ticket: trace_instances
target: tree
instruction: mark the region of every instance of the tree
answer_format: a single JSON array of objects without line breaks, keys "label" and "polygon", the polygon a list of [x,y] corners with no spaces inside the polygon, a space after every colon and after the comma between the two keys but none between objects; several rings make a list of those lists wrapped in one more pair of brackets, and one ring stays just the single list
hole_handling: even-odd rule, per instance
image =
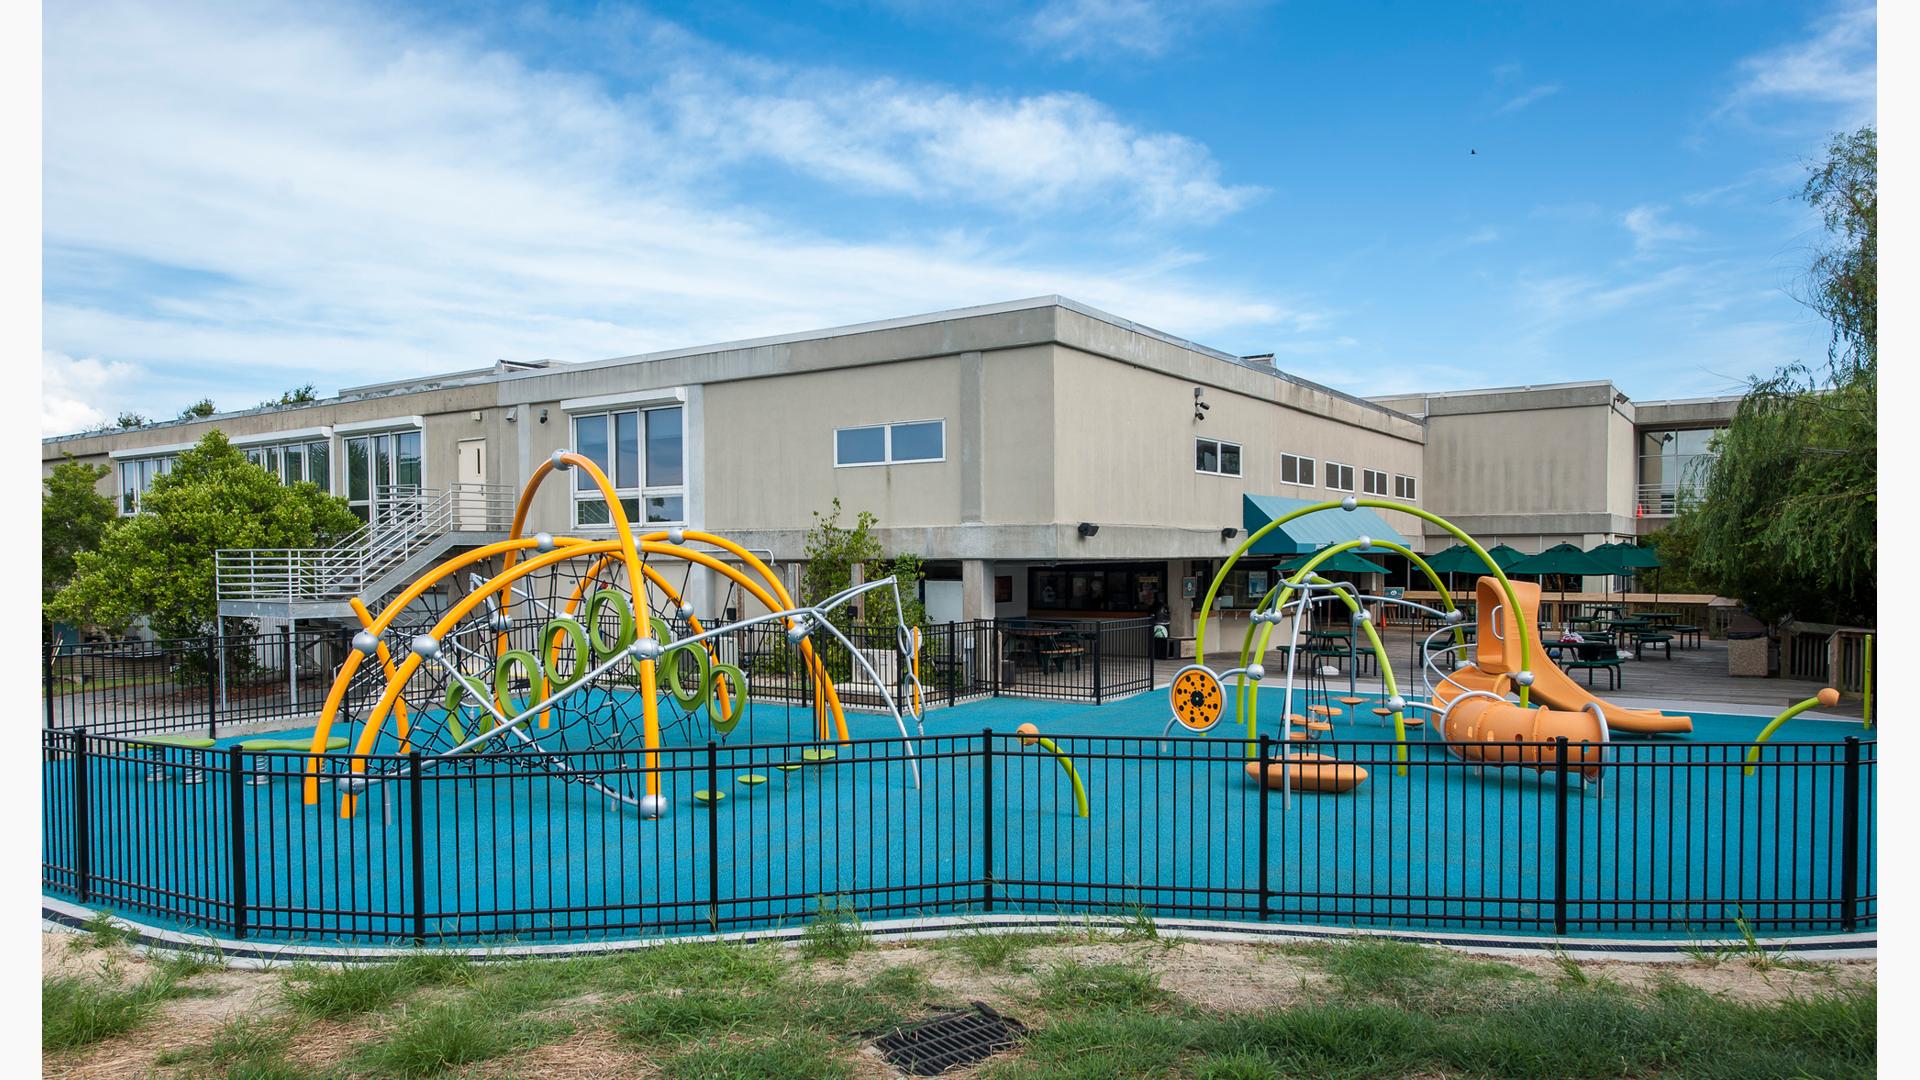
[{"label": "tree", "polygon": [[285,391],[276,399],[269,399],[261,403],[260,408],[277,408],[309,403],[317,400],[314,384],[309,383]]},{"label": "tree", "polygon": [[[869,511],[860,511],[851,529],[840,525],[841,502],[835,497],[830,514],[814,513],[815,523],[806,536],[805,549],[807,560],[802,579],[802,602],[816,603],[853,586],[853,567],[860,566],[865,582],[892,576],[897,578],[902,610],[897,612],[891,591],[879,590],[865,594],[858,604],[866,613],[865,623],[878,626],[892,625],[896,619],[906,625],[925,625],[926,613],[917,591],[924,572],[919,556],[906,553],[889,559],[872,531],[878,519]],[[851,614],[841,617],[842,607],[833,620],[845,630],[853,624]]]},{"label": "tree", "polygon": [[203,419],[214,415],[218,410],[210,398],[204,398],[182,410],[178,418],[182,420]]},{"label": "tree", "polygon": [[115,419],[114,426],[120,429],[136,429],[150,425],[151,421],[143,415],[130,411],[123,411]]},{"label": "tree", "polygon": [[43,482],[42,539],[43,612],[54,596],[74,575],[77,554],[97,549],[115,516],[115,504],[113,499],[98,492],[96,484],[110,472],[108,466],[83,464],[70,457],[56,466]]},{"label": "tree", "polygon": [[211,632],[217,615],[214,581],[214,552],[227,548],[302,548],[328,545],[360,527],[343,499],[325,494],[311,483],[287,485],[253,464],[217,430],[177,457],[170,471],[157,477],[141,501],[142,512],[111,528],[94,550],[77,553],[74,577],[48,607],[61,620],[119,629],[143,614],[157,633],[171,638]]},{"label": "tree", "polygon": [[1728,429],[1714,439],[1715,459],[1696,500],[1682,508],[1674,521],[1674,552],[1691,551],[1679,571],[1713,591],[1742,599],[1757,616],[1771,621],[1790,615],[1808,621],[1873,623],[1876,608],[1877,520],[1876,160],[1873,128],[1834,138],[1827,160],[1815,166],[1801,196],[1821,210],[1830,239],[1811,264],[1807,303],[1827,317],[1833,330],[1824,371],[1794,364],[1752,383]]},{"label": "tree", "polygon": [[1809,289],[1801,299],[1830,322],[1829,366],[1837,379],[1872,371],[1877,361],[1877,146],[1875,128],[1865,127],[1851,134],[1834,136],[1829,146],[1827,159],[1815,166],[1800,196],[1820,211],[1831,240],[1814,258],[1809,273]]}]

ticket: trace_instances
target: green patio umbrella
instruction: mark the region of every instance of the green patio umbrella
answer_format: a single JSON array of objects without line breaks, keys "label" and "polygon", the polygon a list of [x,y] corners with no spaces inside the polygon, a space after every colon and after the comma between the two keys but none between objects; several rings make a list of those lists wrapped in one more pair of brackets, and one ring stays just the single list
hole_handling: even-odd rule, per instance
[{"label": "green patio umbrella", "polygon": [[1487,550],[1489,555],[1493,558],[1503,572],[1510,571],[1514,563],[1530,557],[1512,546],[1503,543]]},{"label": "green patio umbrella", "polygon": [[1455,574],[1484,574],[1488,569],[1484,560],[1464,544],[1456,544],[1434,554],[1423,556],[1425,562],[1437,573],[1447,575],[1447,587],[1450,596],[1453,591]]},{"label": "green patio umbrella", "polygon": [[[1643,548],[1638,544],[1629,544],[1624,540],[1618,540],[1612,544],[1602,544],[1588,550],[1588,554],[1613,568],[1613,573],[1624,576],[1633,571],[1657,570],[1661,565],[1661,555],[1652,548]],[[1626,600],[1626,585],[1623,581],[1620,585],[1620,600]],[[1653,601],[1659,604],[1659,589],[1653,592]]]},{"label": "green patio umbrella", "polygon": [[[1609,576],[1615,572],[1609,564],[1596,558],[1572,543],[1562,543],[1549,548],[1537,555],[1520,559],[1505,569],[1508,574],[1540,575],[1553,574],[1565,576]],[[1565,592],[1563,579],[1561,594],[1561,602],[1564,608]]]}]

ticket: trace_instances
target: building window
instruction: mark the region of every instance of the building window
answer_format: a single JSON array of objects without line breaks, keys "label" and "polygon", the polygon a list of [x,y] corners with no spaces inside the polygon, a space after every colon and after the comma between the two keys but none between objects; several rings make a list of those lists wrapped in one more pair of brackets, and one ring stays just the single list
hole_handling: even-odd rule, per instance
[{"label": "building window", "polygon": [[1637,495],[1637,512],[1642,515],[1673,515],[1681,505],[1704,489],[1716,455],[1711,443],[1721,429],[1687,429],[1683,430],[1644,430],[1640,433],[1639,480]]},{"label": "building window", "polygon": [[327,439],[277,444],[248,446],[245,450],[248,460],[270,472],[287,484],[312,482],[324,492],[331,492],[330,445]]},{"label": "building window", "polygon": [[1354,470],[1352,466],[1329,461],[1325,465],[1326,488],[1333,490],[1350,492],[1354,491]]},{"label": "building window", "polygon": [[1388,494],[1388,474],[1383,471],[1368,469],[1362,469],[1363,492],[1368,495],[1384,497]]},{"label": "building window", "polygon": [[835,429],[835,467],[846,467],[944,461],[944,420],[925,420]]},{"label": "building window", "polygon": [[1409,502],[1416,501],[1418,497],[1417,488],[1417,479],[1411,476],[1403,475],[1394,475],[1394,498]]},{"label": "building window", "polygon": [[1240,476],[1242,472],[1240,445],[1211,439],[1196,439],[1196,472],[1226,476]]},{"label": "building window", "polygon": [[[610,480],[629,522],[644,524],[682,524],[686,521],[685,440],[683,407],[675,405],[658,408],[621,410],[573,415],[574,445],[578,453],[591,459]],[[585,470],[575,470],[574,499],[574,524],[581,527],[611,526],[613,515],[599,486]]]},{"label": "building window", "polygon": [[409,429],[349,437],[344,440],[346,454],[344,492],[351,510],[364,521],[384,517],[395,503],[415,501],[423,484],[422,439],[420,430]]},{"label": "building window", "polygon": [[1309,487],[1315,485],[1315,459],[1288,454],[1281,454],[1281,479],[1283,483]]},{"label": "building window", "polygon": [[151,488],[154,478],[170,472],[175,460],[173,454],[146,458],[122,460],[119,464],[122,492],[120,510],[121,515],[131,515],[140,512],[142,498]]}]

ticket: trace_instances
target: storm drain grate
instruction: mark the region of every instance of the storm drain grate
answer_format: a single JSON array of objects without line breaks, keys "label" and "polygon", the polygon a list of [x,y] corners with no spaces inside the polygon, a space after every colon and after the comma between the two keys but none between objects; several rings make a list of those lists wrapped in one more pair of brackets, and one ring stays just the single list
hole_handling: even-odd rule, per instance
[{"label": "storm drain grate", "polygon": [[983,1003],[974,1001],[971,1008],[937,1015],[878,1038],[873,1044],[892,1065],[910,1075],[934,1076],[951,1068],[980,1061],[1014,1045],[1026,1031],[1023,1024],[1002,1015]]}]

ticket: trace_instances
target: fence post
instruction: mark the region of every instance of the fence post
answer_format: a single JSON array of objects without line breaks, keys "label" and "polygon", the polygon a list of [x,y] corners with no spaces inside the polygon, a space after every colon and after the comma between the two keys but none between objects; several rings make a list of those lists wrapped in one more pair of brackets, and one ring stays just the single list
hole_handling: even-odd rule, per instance
[{"label": "fence post", "polygon": [[1568,781],[1568,740],[1564,735],[1555,738],[1555,850],[1553,916],[1553,931],[1556,936],[1564,936],[1567,932],[1567,889]]},{"label": "fence post", "polygon": [[229,792],[230,876],[233,908],[232,915],[232,931],[235,939],[244,938],[247,926],[246,917],[247,895],[245,805],[245,781],[243,777],[243,752],[237,744],[229,748],[228,761]]},{"label": "fence post", "polygon": [[1258,758],[1259,776],[1252,788],[1259,805],[1258,814],[1258,918],[1263,921],[1269,918],[1270,911],[1269,896],[1269,826],[1270,802],[1265,785],[1266,772],[1271,755],[1270,736],[1261,734],[1258,743]]},{"label": "fence post", "polygon": [[993,697],[1001,696],[1002,642],[998,618],[985,621],[988,642],[987,660],[992,670]]},{"label": "fence post", "polygon": [[957,681],[956,675],[964,675],[965,665],[955,647],[954,623],[948,622],[943,627],[943,634],[945,641],[945,649],[943,654],[946,658],[945,674],[942,678],[946,686],[946,705],[951,708],[956,702]]},{"label": "fence post", "polygon": [[218,706],[215,682],[215,669],[217,662],[217,646],[214,638],[207,638],[206,666],[205,673],[207,680],[206,694],[207,702],[207,738],[216,738]]},{"label": "fence post", "polygon": [[993,907],[992,879],[993,875],[993,805],[994,791],[993,764],[993,731],[989,726],[982,731],[982,789],[981,812],[982,866],[982,910],[991,911]]},{"label": "fence post", "polygon": [[1843,776],[1843,790],[1841,914],[1842,931],[1853,932],[1857,925],[1859,859],[1860,739],[1850,735],[1845,742],[1845,768]]},{"label": "fence post", "polygon": [[425,945],[424,858],[424,828],[422,754],[415,747],[408,754],[411,896],[410,900],[415,945]]},{"label": "fence post", "polygon": [[52,640],[43,643],[43,684],[44,726],[48,729],[55,727],[54,679],[54,669],[55,647]]},{"label": "fence post", "polygon": [[1093,637],[1092,674],[1094,686],[1094,703],[1098,705],[1103,703],[1102,654],[1104,640],[1106,636],[1105,629],[1096,622]]},{"label": "fence post", "polygon": [[74,838],[75,884],[78,901],[83,904],[88,903],[91,895],[90,808],[90,770],[86,728],[82,726],[71,733],[74,768],[73,794],[74,800]]},{"label": "fence post", "polygon": [[708,840],[709,921],[713,931],[717,933],[720,927],[719,906],[719,850],[717,830],[720,797],[717,779],[717,743],[710,739],[707,744]]}]

